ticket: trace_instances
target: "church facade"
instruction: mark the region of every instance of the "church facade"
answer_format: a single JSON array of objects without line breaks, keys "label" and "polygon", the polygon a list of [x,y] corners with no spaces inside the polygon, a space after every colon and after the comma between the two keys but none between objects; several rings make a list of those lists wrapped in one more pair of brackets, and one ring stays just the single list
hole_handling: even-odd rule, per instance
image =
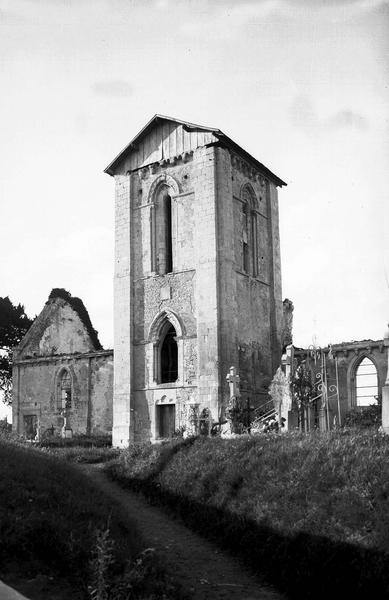
[{"label": "church facade", "polygon": [[38,440],[48,436],[57,436],[68,437],[78,434],[90,435],[111,434],[112,424],[113,362],[113,351],[103,349],[82,301],[62,289],[53,289],[43,309],[33,323],[13,355],[13,430],[31,440]]},{"label": "church facade", "polygon": [[181,429],[190,434],[222,417],[228,395],[226,376],[231,365],[236,366],[240,375],[240,394],[255,406],[266,401],[268,386],[280,362],[283,324],[277,190],[284,182],[219,130],[156,115],[105,170],[115,181],[114,368],[113,419],[113,445],[124,446],[130,441],[162,439]]}]

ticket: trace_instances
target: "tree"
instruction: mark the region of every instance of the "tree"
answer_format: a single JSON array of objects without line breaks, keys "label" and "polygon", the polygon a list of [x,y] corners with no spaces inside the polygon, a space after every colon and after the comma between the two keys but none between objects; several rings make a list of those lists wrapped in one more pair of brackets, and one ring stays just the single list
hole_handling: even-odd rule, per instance
[{"label": "tree", "polygon": [[12,349],[18,345],[33,322],[34,319],[30,319],[25,313],[24,306],[20,304],[14,306],[8,296],[4,298],[0,297],[0,391],[3,392],[3,401],[7,404],[11,404],[12,380]]}]

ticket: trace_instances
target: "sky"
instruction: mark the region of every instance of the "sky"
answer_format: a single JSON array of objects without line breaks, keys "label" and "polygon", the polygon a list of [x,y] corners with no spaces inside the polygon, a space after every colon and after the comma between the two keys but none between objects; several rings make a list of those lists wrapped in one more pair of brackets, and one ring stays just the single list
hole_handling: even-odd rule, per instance
[{"label": "sky", "polygon": [[279,191],[283,295],[294,302],[294,341],[297,346],[382,338],[389,316],[389,90],[389,0],[264,0],[236,2],[229,0],[0,0],[0,231],[2,250],[0,257],[0,296],[9,296],[14,303],[22,302],[31,317],[40,312],[52,288],[63,287],[83,299],[104,347],[113,347],[113,240],[114,180],[102,171],[155,113],[219,128],[289,184]]}]

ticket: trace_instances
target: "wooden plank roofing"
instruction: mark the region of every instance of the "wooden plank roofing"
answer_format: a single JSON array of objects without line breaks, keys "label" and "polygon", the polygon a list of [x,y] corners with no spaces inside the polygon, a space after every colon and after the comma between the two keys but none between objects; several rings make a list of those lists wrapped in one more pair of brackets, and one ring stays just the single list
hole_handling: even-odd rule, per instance
[{"label": "wooden plank roofing", "polygon": [[114,175],[120,167],[123,171],[131,171],[168,158],[172,158],[185,152],[192,151],[199,147],[210,144],[218,144],[229,148],[260,170],[263,175],[268,177],[279,186],[287,185],[266,167],[239,146],[219,129],[199,125],[162,115],[156,114],[106,168],[104,172],[110,175]]}]

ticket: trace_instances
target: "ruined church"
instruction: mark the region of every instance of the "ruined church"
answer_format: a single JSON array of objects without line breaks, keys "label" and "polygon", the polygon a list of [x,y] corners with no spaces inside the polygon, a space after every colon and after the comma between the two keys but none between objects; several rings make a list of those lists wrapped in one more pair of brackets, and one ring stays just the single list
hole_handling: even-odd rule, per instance
[{"label": "ruined church", "polygon": [[240,375],[240,391],[254,406],[266,400],[268,386],[280,362],[283,320],[277,190],[286,183],[219,130],[156,114],[104,171],[115,180],[114,363],[113,386],[111,378],[112,351],[103,351],[71,302],[71,297],[51,298],[15,355],[14,427],[20,434],[39,429],[69,427],[74,432],[112,431],[114,445],[123,446],[130,440],[156,440],[168,437],[180,429],[195,433],[201,424],[206,427],[222,417],[228,394],[226,376],[231,365],[235,365]]},{"label": "ruined church", "polygon": [[[225,379],[233,364],[239,374],[240,402],[258,421],[277,411],[286,428],[329,429],[343,424],[350,409],[362,410],[383,400],[386,427],[389,433],[389,330],[382,340],[343,343],[320,349],[292,347],[292,302],[282,302],[277,190],[286,183],[221,131],[156,114],[104,171],[115,180],[114,350],[103,350],[82,301],[61,289],[53,289],[46,304],[13,355],[13,430],[33,440],[47,435],[112,434],[114,446],[126,446],[129,441],[159,441],[180,432],[186,434],[209,433],[213,424],[223,421],[229,398],[229,382]],[[300,363],[308,366],[317,390],[308,406],[299,406],[292,396],[290,382]],[[288,389],[281,406],[267,395],[275,373],[274,383],[286,381]]]}]

